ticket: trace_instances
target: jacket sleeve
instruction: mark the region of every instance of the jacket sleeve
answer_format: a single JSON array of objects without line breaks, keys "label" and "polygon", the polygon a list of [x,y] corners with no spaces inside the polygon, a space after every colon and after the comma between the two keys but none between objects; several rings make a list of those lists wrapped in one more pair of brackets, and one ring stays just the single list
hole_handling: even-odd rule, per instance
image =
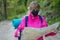
[{"label": "jacket sleeve", "polygon": [[43,23],[42,21],[42,27],[48,27],[48,24],[45,18],[43,16],[42,19]]},{"label": "jacket sleeve", "polygon": [[20,31],[20,29],[23,30],[25,26],[25,16],[22,20],[21,24],[19,25],[15,32],[14,37],[18,37],[20,35],[18,35]]}]

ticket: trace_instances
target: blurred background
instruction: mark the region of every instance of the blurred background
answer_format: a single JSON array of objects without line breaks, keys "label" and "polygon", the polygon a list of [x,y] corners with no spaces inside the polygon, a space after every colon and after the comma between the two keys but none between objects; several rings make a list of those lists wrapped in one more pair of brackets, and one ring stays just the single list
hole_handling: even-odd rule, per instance
[{"label": "blurred background", "polygon": [[[0,0],[0,40],[15,40],[13,36],[15,30],[12,28],[12,25],[11,22],[13,19],[18,19],[18,18],[21,18],[28,13],[27,12],[28,11],[27,9],[31,1],[32,2],[32,1],[37,1],[40,4],[41,8],[40,8],[40,15],[45,16],[45,17],[49,25],[50,25],[56,22],[60,22],[60,0]],[[59,36],[59,40],[60,40],[60,36]],[[54,38],[57,38],[58,36]],[[60,26],[59,27],[60,27]],[[55,40],[55,39],[54,40]],[[56,40],[57,40],[57,39]]]},{"label": "blurred background", "polygon": [[60,0],[0,0],[0,21],[3,20],[7,19],[10,20],[14,19],[15,18],[20,18],[25,15],[27,14],[27,9],[29,5],[30,2],[34,1],[38,1],[38,2],[40,5],[41,6],[40,11],[40,15],[41,15],[45,16],[49,24],[51,24],[55,22],[60,21]]}]

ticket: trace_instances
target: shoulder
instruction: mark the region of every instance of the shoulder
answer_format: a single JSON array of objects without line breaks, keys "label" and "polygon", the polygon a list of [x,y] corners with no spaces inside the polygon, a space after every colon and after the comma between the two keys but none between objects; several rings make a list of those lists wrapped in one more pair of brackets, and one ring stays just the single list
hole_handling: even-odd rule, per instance
[{"label": "shoulder", "polygon": [[47,19],[43,16],[39,15],[39,16],[42,20],[46,20]]},{"label": "shoulder", "polygon": [[43,17],[41,18],[46,20],[46,17],[42,16]]},{"label": "shoulder", "polygon": [[22,21],[26,21],[24,20],[28,19],[28,16],[24,16],[23,18],[22,16]]}]

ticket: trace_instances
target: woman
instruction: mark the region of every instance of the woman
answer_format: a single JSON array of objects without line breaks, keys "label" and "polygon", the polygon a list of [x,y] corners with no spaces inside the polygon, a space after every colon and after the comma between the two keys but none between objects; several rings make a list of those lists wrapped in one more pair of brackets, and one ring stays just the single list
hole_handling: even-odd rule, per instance
[{"label": "woman", "polygon": [[[40,9],[40,6],[37,2],[33,1],[35,2],[31,2],[28,9],[29,10],[28,21],[27,27],[28,25],[28,27],[39,28],[48,27],[48,23],[46,21],[44,17],[42,17],[42,22],[43,20],[42,24],[38,14]],[[21,23],[15,33],[15,37],[18,37],[18,32],[19,34],[21,28],[23,31],[25,26],[26,20],[25,22],[25,17],[24,17]],[[52,36],[56,34],[57,33],[52,32],[50,33],[44,36],[48,37],[46,36]],[[36,40],[43,40],[43,35],[42,37],[36,38]]]}]

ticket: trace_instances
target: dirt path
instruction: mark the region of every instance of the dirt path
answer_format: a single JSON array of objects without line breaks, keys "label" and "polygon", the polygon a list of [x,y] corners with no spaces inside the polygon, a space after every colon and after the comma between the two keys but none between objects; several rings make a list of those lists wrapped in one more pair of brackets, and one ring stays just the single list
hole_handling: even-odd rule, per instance
[{"label": "dirt path", "polygon": [[10,21],[4,21],[0,22],[0,40],[17,40],[13,37],[14,31],[14,27],[13,29],[12,25]]}]

